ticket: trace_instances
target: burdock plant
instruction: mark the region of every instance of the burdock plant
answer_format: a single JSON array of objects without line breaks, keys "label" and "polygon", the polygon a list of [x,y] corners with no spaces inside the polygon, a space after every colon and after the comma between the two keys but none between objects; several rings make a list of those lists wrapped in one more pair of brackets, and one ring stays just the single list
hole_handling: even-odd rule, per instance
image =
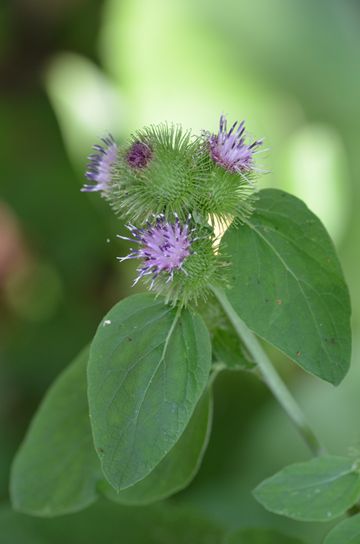
[{"label": "burdock plant", "polygon": [[353,509],[360,497],[359,460],[327,454],[269,359],[261,339],[280,350],[304,370],[337,386],[348,371],[350,356],[350,308],[348,292],[332,242],[320,221],[300,200],[283,191],[271,189],[257,190],[257,179],[264,171],[257,155],[263,150],[263,140],[252,140],[247,135],[244,122],[228,125],[223,114],[216,134],[204,130],[199,136],[167,123],[140,129],[126,142],[118,143],[109,134],[90,156],[83,192],[99,192],[128,228],[129,236],[118,236],[128,244],[128,254],[119,255],[119,261],[137,260],[138,266],[134,283],[142,284],[147,292],[132,295],[115,305],[102,320],[89,349],[85,349],[49,391],[16,458],[13,468],[11,490],[15,508],[36,515],[56,515],[80,510],[101,495],[124,504],[146,504],[168,497],[188,485],[197,471],[208,442],[212,415],[211,391],[216,375],[223,369],[254,372],[263,379],[295,425],[315,458],[289,467],[259,485],[254,493],[257,499],[271,511],[300,520],[318,521],[331,520]]}]

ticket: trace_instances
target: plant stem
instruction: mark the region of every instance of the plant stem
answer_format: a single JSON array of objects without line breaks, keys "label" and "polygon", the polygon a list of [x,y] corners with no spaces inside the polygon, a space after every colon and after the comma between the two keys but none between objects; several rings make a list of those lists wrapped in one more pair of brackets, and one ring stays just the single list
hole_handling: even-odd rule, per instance
[{"label": "plant stem", "polygon": [[233,326],[237,334],[251,355],[258,366],[265,382],[273,394],[294,424],[302,437],[313,454],[317,456],[323,454],[324,450],[315,434],[306,420],[305,417],[297,403],[276,371],[272,363],[254,334],[249,329],[232,307],[224,291],[216,287],[212,286],[212,290]]}]

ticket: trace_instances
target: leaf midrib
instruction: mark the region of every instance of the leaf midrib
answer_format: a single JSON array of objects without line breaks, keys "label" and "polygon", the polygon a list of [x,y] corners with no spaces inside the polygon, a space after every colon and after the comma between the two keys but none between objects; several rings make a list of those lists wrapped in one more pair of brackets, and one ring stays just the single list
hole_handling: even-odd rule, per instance
[{"label": "leaf midrib", "polygon": [[[159,361],[156,365],[150,379],[149,379],[142,398],[138,406],[136,411],[136,415],[132,418],[130,418],[128,423],[120,437],[118,442],[113,452],[112,458],[110,462],[110,468],[113,464],[115,459],[116,453],[121,441],[120,439],[130,426],[130,424],[135,424],[134,428],[132,432],[131,454],[128,456],[128,460],[121,473],[125,473],[129,462],[133,455],[134,451],[138,424],[142,407],[146,398],[147,394],[155,376],[160,368],[165,359],[166,352],[172,335],[175,329],[180,316],[181,311],[179,309],[173,320],[170,328],[164,341],[164,347]],[[118,389],[115,396],[117,396],[119,389]],[[163,343],[161,342],[157,347],[158,347]],[[122,384],[125,383],[123,379]]]},{"label": "leaf midrib", "polygon": [[[301,491],[309,489],[328,485],[335,481],[339,480],[346,476],[348,476],[352,474],[356,475],[356,473],[350,467],[342,472],[340,472],[337,474],[330,477],[327,477],[316,482],[302,485],[296,487],[296,491]],[[281,486],[285,485],[280,483],[279,485]],[[300,474],[299,476],[305,476]],[[359,476],[358,479],[359,481]]]}]

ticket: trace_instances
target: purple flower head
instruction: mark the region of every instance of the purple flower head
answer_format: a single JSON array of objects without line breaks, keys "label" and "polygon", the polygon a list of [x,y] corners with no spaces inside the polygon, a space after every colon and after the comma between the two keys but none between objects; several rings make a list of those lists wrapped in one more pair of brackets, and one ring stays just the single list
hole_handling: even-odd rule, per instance
[{"label": "purple flower head", "polygon": [[225,116],[221,114],[218,134],[213,134],[209,136],[209,142],[211,155],[213,160],[227,170],[233,172],[247,172],[253,169],[253,157],[257,148],[264,142],[261,140],[256,140],[249,145],[245,141],[245,122],[238,123],[237,120],[227,132],[227,121]]},{"label": "purple flower head", "polygon": [[92,183],[84,185],[82,189],[83,192],[102,191],[106,189],[111,179],[112,169],[117,159],[118,149],[117,145],[114,139],[110,134],[106,137],[102,138],[103,145],[94,145],[93,148],[96,152],[88,156],[89,161],[85,175]]},{"label": "purple flower head", "polygon": [[127,162],[130,167],[135,168],[142,168],[146,167],[152,156],[152,151],[149,145],[143,142],[139,141],[135,141],[131,146],[126,156]]},{"label": "purple flower head", "polygon": [[127,226],[134,238],[119,236],[117,237],[137,243],[139,247],[136,249],[130,249],[131,253],[127,256],[119,258],[121,262],[127,259],[142,259],[144,263],[137,269],[139,274],[134,282],[134,286],[143,276],[152,275],[153,279],[150,288],[152,288],[155,279],[161,272],[165,272],[169,274],[168,281],[172,280],[176,270],[182,269],[185,274],[186,272],[182,267],[185,260],[191,253],[190,247],[193,241],[190,236],[189,227],[190,215],[186,224],[181,224],[177,214],[173,223],[168,223],[163,215],[158,216],[153,224],[148,222],[145,228],[137,228],[132,225]]}]

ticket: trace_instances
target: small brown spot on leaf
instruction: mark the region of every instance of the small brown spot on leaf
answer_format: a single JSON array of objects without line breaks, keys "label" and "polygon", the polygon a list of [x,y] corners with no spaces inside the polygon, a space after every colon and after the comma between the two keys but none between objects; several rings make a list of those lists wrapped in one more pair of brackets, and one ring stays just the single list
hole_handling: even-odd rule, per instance
[{"label": "small brown spot on leaf", "polygon": [[297,351],[296,354],[297,357],[300,357],[301,355],[301,351]]},{"label": "small brown spot on leaf", "polygon": [[281,305],[282,303],[282,299],[277,299],[276,302],[276,304]]}]

